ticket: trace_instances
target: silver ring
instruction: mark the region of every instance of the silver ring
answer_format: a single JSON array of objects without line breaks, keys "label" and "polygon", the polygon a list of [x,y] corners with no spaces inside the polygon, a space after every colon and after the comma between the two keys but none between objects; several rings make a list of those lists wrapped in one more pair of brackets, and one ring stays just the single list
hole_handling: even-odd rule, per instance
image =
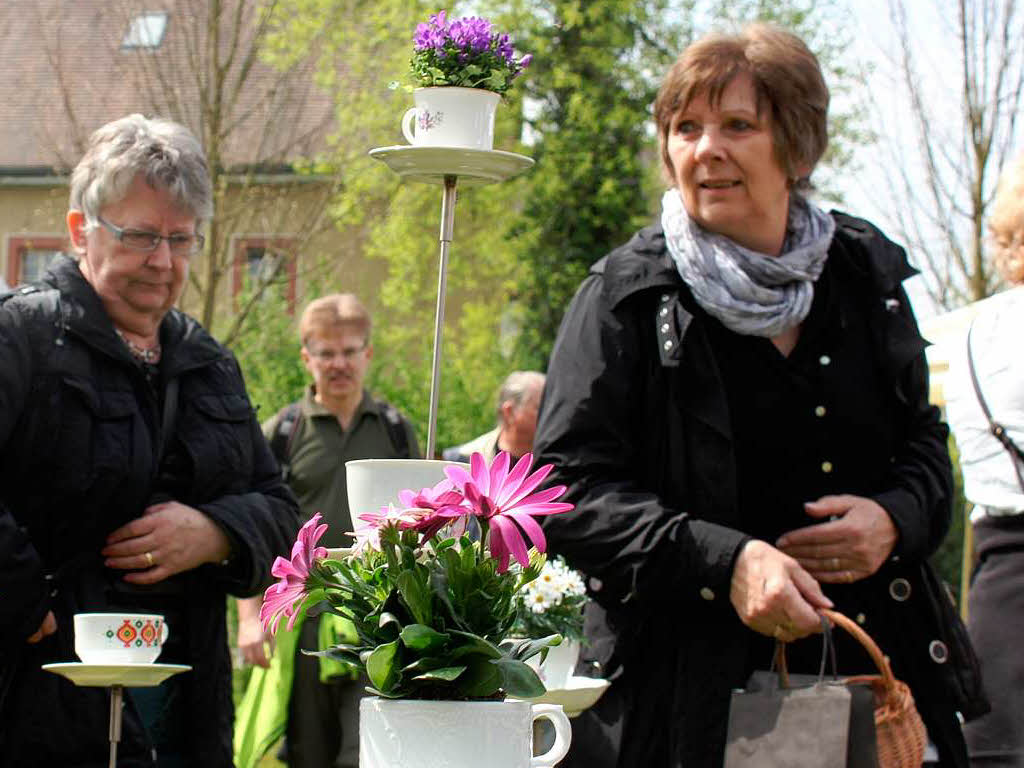
[{"label": "silver ring", "polygon": [[145,560],[146,558],[147,567],[152,567],[154,564],[154,559],[150,551],[146,551],[144,554]]}]

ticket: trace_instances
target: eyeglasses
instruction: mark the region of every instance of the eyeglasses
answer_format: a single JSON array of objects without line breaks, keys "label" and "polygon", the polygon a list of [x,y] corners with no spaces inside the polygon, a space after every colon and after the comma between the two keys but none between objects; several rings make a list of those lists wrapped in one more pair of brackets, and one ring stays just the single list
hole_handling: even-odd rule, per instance
[{"label": "eyeglasses", "polygon": [[174,233],[166,236],[147,231],[121,228],[108,222],[101,217],[97,217],[99,223],[111,233],[117,240],[129,249],[145,252],[152,252],[156,250],[162,240],[166,240],[172,254],[180,256],[189,256],[193,255],[201,250],[205,241],[203,235],[197,233],[191,234]]},{"label": "eyeglasses", "polygon": [[312,350],[307,349],[310,355],[319,362],[324,363],[328,363],[340,358],[345,362],[352,362],[367,348],[367,344],[365,343],[358,347],[350,347],[339,350],[328,349]]}]

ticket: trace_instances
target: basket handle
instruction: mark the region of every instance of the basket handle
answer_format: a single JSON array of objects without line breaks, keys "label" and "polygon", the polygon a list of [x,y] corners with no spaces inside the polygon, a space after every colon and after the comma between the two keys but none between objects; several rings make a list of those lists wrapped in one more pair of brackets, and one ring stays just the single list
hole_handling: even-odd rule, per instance
[{"label": "basket handle", "polygon": [[896,682],[889,662],[872,638],[859,626],[853,621],[841,613],[828,609],[820,609],[819,613],[854,637],[868,653],[880,672],[887,694],[892,694],[896,692]]}]

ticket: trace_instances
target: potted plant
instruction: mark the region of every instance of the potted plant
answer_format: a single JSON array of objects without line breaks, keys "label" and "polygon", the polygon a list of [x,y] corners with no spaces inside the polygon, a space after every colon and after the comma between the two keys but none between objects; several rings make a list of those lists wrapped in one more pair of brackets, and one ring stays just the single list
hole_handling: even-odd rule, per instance
[{"label": "potted plant", "polygon": [[533,59],[531,55],[516,57],[510,36],[496,31],[490,21],[476,17],[449,20],[443,10],[417,26],[410,68],[415,106],[406,112],[402,122],[403,132],[410,143],[416,145],[457,147],[490,150],[493,146],[494,113],[499,100]]},{"label": "potted plant", "polygon": [[536,668],[543,683],[549,688],[566,688],[577,663],[584,638],[583,608],[589,600],[582,575],[569,567],[560,556],[546,561],[537,578],[526,584],[517,595],[517,619],[512,632],[517,636],[527,638],[542,638],[557,634],[564,638],[559,645],[546,649],[546,656],[532,658],[529,663]]},{"label": "potted plant", "polygon": [[[290,625],[306,605],[311,615],[325,610],[350,620],[358,640],[315,653],[355,665],[367,676],[369,697],[360,706],[360,768],[479,765],[484,753],[487,765],[498,768],[553,765],[568,751],[569,727],[560,707],[505,700],[506,695],[522,700],[542,695],[546,689],[525,660],[561,640],[558,635],[514,641],[507,639],[517,618],[517,594],[543,571],[545,539],[535,517],[568,511],[573,505],[554,501],[566,491],[564,485],[537,491],[551,470],[551,464],[530,472],[532,455],[523,456],[511,469],[508,453],[501,452],[488,467],[481,454],[473,454],[469,467],[447,466],[435,486],[401,491],[396,503],[357,517],[365,524],[356,531],[357,544],[352,554],[334,559],[317,543],[327,528],[316,514],[301,530],[289,559],[278,558],[271,572],[280,580],[266,591],[260,615],[265,627],[273,632],[286,617]],[[557,733],[555,745],[543,756],[532,758],[532,721],[541,716],[551,719]]]}]

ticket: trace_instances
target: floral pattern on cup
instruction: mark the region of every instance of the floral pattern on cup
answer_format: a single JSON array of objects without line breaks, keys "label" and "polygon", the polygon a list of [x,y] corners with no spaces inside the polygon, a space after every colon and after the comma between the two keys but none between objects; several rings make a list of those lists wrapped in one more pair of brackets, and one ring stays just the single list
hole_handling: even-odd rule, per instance
[{"label": "floral pattern on cup", "polygon": [[418,130],[425,131],[437,127],[443,123],[444,112],[438,111],[431,113],[427,108],[418,112],[417,123]]}]

